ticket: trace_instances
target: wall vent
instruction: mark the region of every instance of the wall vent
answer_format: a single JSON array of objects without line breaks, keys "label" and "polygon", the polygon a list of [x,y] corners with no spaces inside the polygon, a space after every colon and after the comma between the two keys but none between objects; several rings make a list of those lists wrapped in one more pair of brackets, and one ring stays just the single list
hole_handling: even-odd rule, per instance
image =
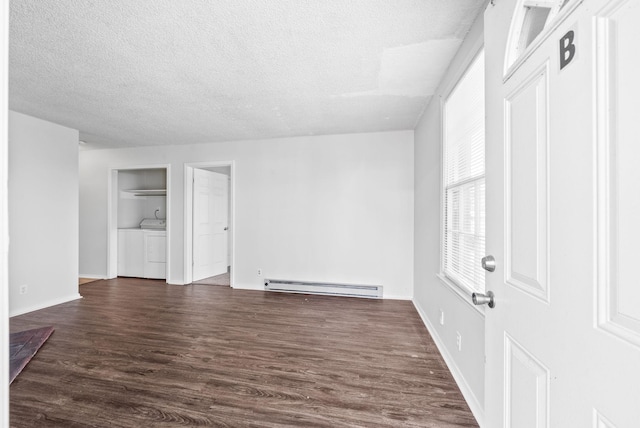
[{"label": "wall vent", "polygon": [[383,295],[383,289],[382,285],[367,285],[345,284],[314,282],[290,280],[265,279],[264,284],[265,290],[269,291],[325,295],[381,299]]}]

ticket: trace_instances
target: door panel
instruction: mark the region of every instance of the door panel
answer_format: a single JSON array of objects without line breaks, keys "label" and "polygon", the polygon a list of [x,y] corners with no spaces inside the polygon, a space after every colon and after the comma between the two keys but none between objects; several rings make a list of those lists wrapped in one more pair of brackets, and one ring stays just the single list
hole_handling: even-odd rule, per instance
[{"label": "door panel", "polygon": [[217,275],[227,272],[228,252],[227,233],[228,217],[228,177],[224,175],[216,173],[212,181],[212,193],[214,201],[212,205],[213,209],[211,220],[213,224],[213,253],[212,255],[214,274]]},{"label": "door panel", "polygon": [[547,368],[510,336],[505,334],[505,407],[507,411],[505,418],[505,426],[511,428],[519,428],[523,427],[541,428],[547,426],[548,406],[549,372]]},{"label": "door panel", "polygon": [[507,129],[505,133],[506,180],[506,259],[507,283],[548,302],[547,267],[547,134],[548,107],[547,90],[548,69],[546,62],[543,67],[526,80],[524,84],[506,97],[505,104],[505,122]]},{"label": "door panel", "polygon": [[637,148],[640,125],[637,114],[637,101],[640,96],[640,86],[638,78],[640,69],[636,55],[623,55],[637,49],[637,43],[640,38],[640,27],[633,15],[628,13],[630,1],[615,1],[599,15],[597,30],[598,51],[597,62],[598,105],[599,191],[599,283],[600,292],[598,302],[600,327],[636,345],[640,345],[640,290],[636,268],[640,259],[640,196],[637,189],[640,179],[640,155]]},{"label": "door panel", "polygon": [[209,186],[208,180],[198,177],[194,187],[197,194],[193,201],[197,201],[194,211],[195,219],[195,223],[196,223],[204,227],[209,227],[210,222],[209,207],[210,209]]},{"label": "door panel", "polygon": [[[640,32],[640,3],[636,0],[570,0],[549,29],[543,32],[505,77],[505,52],[509,52],[511,22],[524,4],[520,1],[497,1],[487,7],[485,25],[487,144],[486,158],[487,218],[487,252],[496,258],[497,270],[486,274],[487,289],[495,292],[496,306],[485,311],[486,353],[484,427],[637,427],[640,420],[640,293],[635,267],[640,259],[640,145],[637,140],[640,133],[640,62],[636,53]],[[561,68],[563,39],[569,34],[575,53],[570,62]]]}]

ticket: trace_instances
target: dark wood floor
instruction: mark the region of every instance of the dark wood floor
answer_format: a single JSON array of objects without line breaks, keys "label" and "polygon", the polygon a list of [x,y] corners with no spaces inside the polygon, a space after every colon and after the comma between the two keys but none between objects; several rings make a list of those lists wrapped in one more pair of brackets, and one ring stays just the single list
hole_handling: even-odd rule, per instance
[{"label": "dark wood floor", "polygon": [[155,280],[121,279],[93,282],[80,287],[83,299],[10,319],[12,332],[52,324],[56,331],[10,387],[11,427],[168,427],[183,426],[262,427],[473,427],[477,425],[431,339],[410,302],[272,293],[198,285],[169,286]]}]

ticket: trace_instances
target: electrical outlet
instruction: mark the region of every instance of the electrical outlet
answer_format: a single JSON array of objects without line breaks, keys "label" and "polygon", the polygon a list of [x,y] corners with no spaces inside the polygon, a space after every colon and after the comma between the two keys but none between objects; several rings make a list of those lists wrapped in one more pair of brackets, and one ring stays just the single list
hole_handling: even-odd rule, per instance
[{"label": "electrical outlet", "polygon": [[23,295],[28,293],[28,285],[24,284],[26,285],[21,285],[19,289],[20,294]]},{"label": "electrical outlet", "polygon": [[460,332],[456,332],[456,344],[459,351],[461,351],[462,345],[462,338]]},{"label": "electrical outlet", "polygon": [[262,269],[260,268],[257,269],[257,274],[258,276],[262,276]]},{"label": "electrical outlet", "polygon": [[441,308],[440,311],[440,320],[439,318],[440,325],[444,325],[444,312]]}]

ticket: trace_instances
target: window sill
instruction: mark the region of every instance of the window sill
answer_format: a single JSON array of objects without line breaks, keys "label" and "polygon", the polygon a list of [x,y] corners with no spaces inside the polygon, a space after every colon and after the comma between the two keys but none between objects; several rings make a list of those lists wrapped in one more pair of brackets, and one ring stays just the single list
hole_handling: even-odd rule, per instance
[{"label": "window sill", "polygon": [[472,301],[472,291],[466,288],[461,287],[449,279],[441,273],[435,274],[443,284],[453,293],[461,300],[472,308],[479,313],[484,316],[485,310],[485,305],[474,305]]}]

